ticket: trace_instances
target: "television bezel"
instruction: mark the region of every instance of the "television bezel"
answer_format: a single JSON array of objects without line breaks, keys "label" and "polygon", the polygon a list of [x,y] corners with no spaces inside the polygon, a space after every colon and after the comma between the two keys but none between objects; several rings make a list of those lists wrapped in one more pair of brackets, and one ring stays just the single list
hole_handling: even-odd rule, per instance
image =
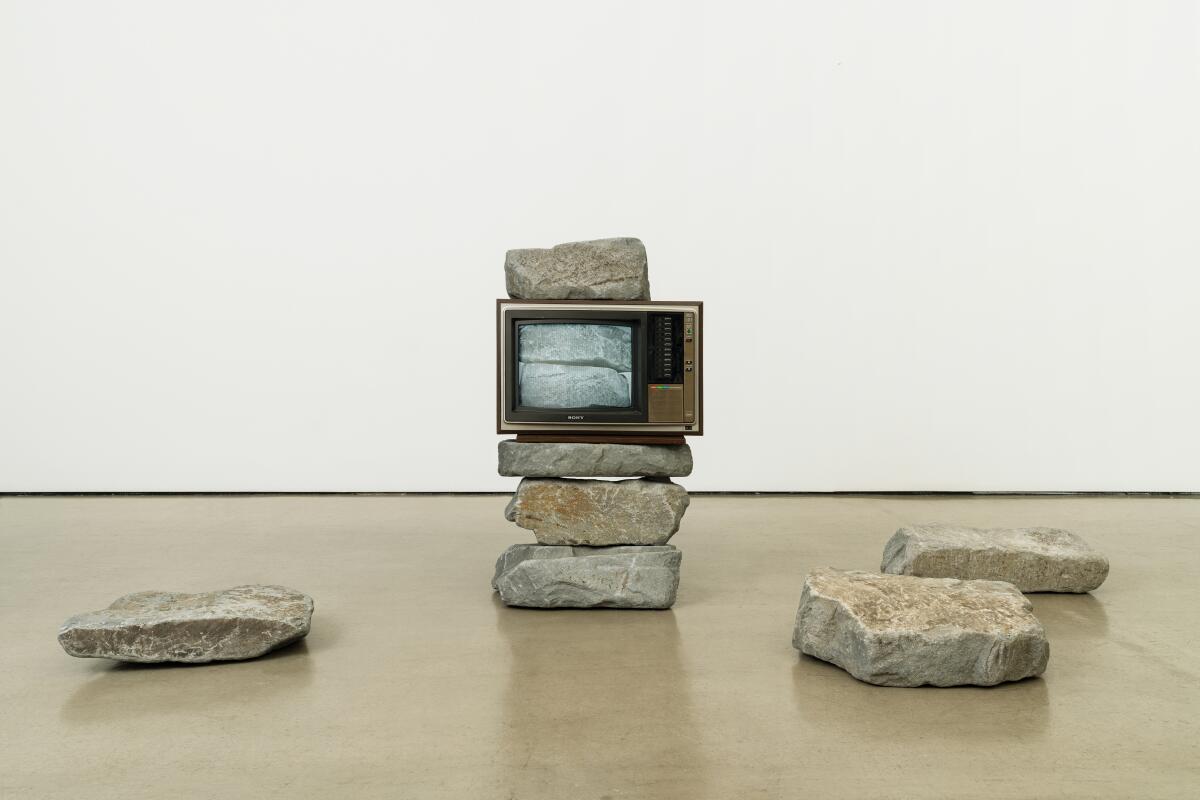
[{"label": "television bezel", "polygon": [[[496,392],[497,434],[573,434],[635,436],[703,436],[703,303],[699,301],[554,300],[529,300],[513,298],[497,299]],[[505,411],[520,408],[516,403],[516,360],[514,355],[506,365],[505,333],[511,346],[515,350],[517,318],[506,321],[506,312],[524,312],[541,322],[602,322],[605,314],[609,320],[644,322],[647,312],[674,311],[695,314],[694,380],[696,403],[695,421],[688,423],[652,423],[645,421],[648,415],[647,379],[648,335],[645,325],[634,325],[634,403],[639,409],[572,409]],[[565,417],[585,413],[588,420],[574,421]]]}]

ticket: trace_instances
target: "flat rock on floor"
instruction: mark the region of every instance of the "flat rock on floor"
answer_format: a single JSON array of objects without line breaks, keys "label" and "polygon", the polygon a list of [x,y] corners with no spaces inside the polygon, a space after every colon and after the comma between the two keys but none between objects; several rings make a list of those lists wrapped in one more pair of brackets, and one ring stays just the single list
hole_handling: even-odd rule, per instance
[{"label": "flat rock on floor", "polygon": [[498,445],[499,474],[505,476],[542,477],[680,477],[689,475],[693,467],[692,453],[688,445],[662,445],[583,443],[532,443],[503,440]]},{"label": "flat rock on floor", "polygon": [[548,249],[515,249],[507,252],[504,267],[509,297],[521,299],[589,299],[650,300],[646,249],[637,238],[622,237],[560,244]]},{"label": "flat rock on floor", "polygon": [[1042,674],[1048,662],[1049,648],[1043,627],[1032,613],[1032,605],[1014,585],[992,581],[969,581],[880,574],[824,568],[813,571],[805,580],[793,636],[793,645],[803,653],[836,664],[860,680],[877,685],[907,687],[924,685],[951,686],[968,684],[988,686]]},{"label": "flat rock on floor", "polygon": [[62,626],[57,638],[66,652],[72,656],[104,658],[135,662],[174,662],[195,663],[253,658],[303,638],[309,633],[314,603],[308,595],[281,586],[249,585],[201,594],[147,591],[122,596],[105,609],[72,616]]},{"label": "flat rock on floor", "polygon": [[518,544],[510,547],[498,559],[492,585],[506,605],[541,608],[589,608],[666,609],[674,604],[678,587],[681,553],[672,546],[645,546],[581,547]]},{"label": "flat rock on floor", "polygon": [[983,529],[941,524],[902,527],[891,538],[884,549],[882,572],[927,577],[945,577],[1008,581],[1024,592],[1088,592],[1101,586],[1109,571],[1108,559],[1077,535],[1066,530],[1040,527]]},{"label": "flat rock on floor", "polygon": [[639,479],[612,481],[553,478],[524,478],[505,511],[506,519],[532,531],[540,544],[600,546],[619,545],[664,545],[676,532],[689,502],[688,494],[684,488],[667,480]]}]

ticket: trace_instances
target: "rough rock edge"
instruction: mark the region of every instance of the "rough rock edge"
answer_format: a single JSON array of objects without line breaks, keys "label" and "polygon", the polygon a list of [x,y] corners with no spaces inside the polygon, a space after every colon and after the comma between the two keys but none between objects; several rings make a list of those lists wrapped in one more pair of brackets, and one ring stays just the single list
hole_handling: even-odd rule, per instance
[{"label": "rough rock edge", "polygon": [[[78,614],[67,619],[60,628],[57,639],[66,653],[77,658],[98,658],[135,663],[182,663],[199,664],[223,661],[237,661],[253,659],[290,645],[306,637],[311,629],[311,618],[315,608],[314,600],[308,595],[281,585],[250,584],[204,593],[190,593],[149,590],[123,595],[104,609]],[[130,636],[133,641],[144,640],[151,643],[157,637],[168,638],[171,632],[189,624],[202,626],[206,623],[237,620],[233,631],[219,641],[226,642],[244,626],[251,627],[265,623],[263,634],[273,625],[279,629],[274,637],[265,640],[262,647],[245,650],[237,655],[176,658],[168,657],[142,657],[125,653],[103,652],[94,646],[84,648],[85,642],[78,641],[77,634],[106,630],[117,644],[123,634]],[[202,617],[173,616],[171,612],[139,612],[141,616],[153,621],[137,622],[139,614],[130,612],[126,621],[121,619],[121,606],[137,598],[148,595],[176,595],[182,597],[210,594],[221,594],[246,588],[279,590],[296,596],[296,601],[305,605],[301,615],[284,618],[250,614],[242,617],[235,613],[216,614],[208,620]],[[219,652],[217,646],[208,647],[209,652]],[[162,618],[153,620],[152,613]],[[292,633],[283,633],[290,628]]]},{"label": "rough rock edge", "polygon": [[694,468],[690,445],[653,445],[597,443],[530,443],[507,439],[498,443],[498,474],[509,477],[560,478],[635,478],[642,477],[663,478],[688,477]]},{"label": "rough rock edge", "polygon": [[[859,680],[876,685],[908,688],[926,685],[942,687],[966,685],[992,686],[1041,675],[1048,665],[1049,645],[1043,626],[1032,613],[1032,603],[1013,585],[996,581],[975,581],[907,576],[881,575],[876,577],[899,577],[956,584],[971,583],[992,585],[986,587],[1020,596],[1032,624],[1012,637],[972,630],[957,634],[938,630],[896,634],[871,630],[840,598],[822,594],[812,586],[811,579],[817,573],[828,571],[850,574],[871,575],[857,571],[823,568],[806,576],[793,630],[792,646],[802,653],[838,666]],[[880,661],[868,659],[866,643],[885,644],[882,650],[900,654],[906,641],[928,648],[944,648],[953,638],[961,642],[981,638],[988,646],[986,659],[976,660],[969,680],[940,681],[908,676],[898,672],[878,669]],[[1027,648],[1033,656],[1033,669],[1011,671],[1020,666],[1022,659],[1012,657],[1009,671],[996,672],[998,658],[1015,645]],[[807,623],[811,610],[819,607],[825,620],[813,630]],[[857,659],[842,657],[847,653],[854,655]],[[876,669],[861,669],[865,665]]]},{"label": "rough rock edge", "polygon": [[[635,478],[613,481],[567,478],[523,478],[505,510],[505,518],[522,528],[533,531],[539,544],[549,546],[611,547],[616,546],[663,546],[677,533],[690,502],[690,496],[683,487],[667,479],[649,478]],[[539,490],[556,489],[561,493],[574,490],[587,495],[608,491],[630,495],[619,505],[624,506],[634,503],[658,506],[652,512],[671,517],[670,526],[659,526],[649,533],[640,527],[632,541],[616,538],[628,534],[611,529],[606,530],[592,518],[586,528],[581,519],[574,525],[555,523],[527,509],[532,504],[523,497],[526,493],[535,495]],[[612,506],[611,498],[603,505]]]},{"label": "rough rock edge", "polygon": [[[526,544],[515,544],[506,549],[497,560],[492,586],[506,606],[548,609],[573,608],[611,608],[631,610],[660,610],[672,607],[676,601],[680,576],[681,553],[673,545],[639,546],[620,545],[608,547],[565,546]],[[512,595],[521,587],[513,577],[527,563],[541,561],[604,561],[610,567],[612,559],[627,555],[625,567],[629,573],[639,569],[666,574],[669,584],[665,597],[647,602],[635,602],[585,585],[577,581],[563,580],[564,575],[551,576],[551,580],[539,584],[531,581],[531,587],[545,599],[541,603],[518,602]],[[620,590],[628,590],[631,579],[628,574]],[[647,559],[661,562],[646,564]],[[645,593],[638,593],[645,599]]]},{"label": "rough rock edge", "polygon": [[[900,527],[886,543],[881,561],[881,572],[890,574],[971,580],[998,580],[1013,584],[1023,593],[1088,593],[1100,587],[1108,577],[1110,566],[1107,557],[1075,533],[1062,529],[1041,527],[1021,528],[975,528],[968,526],[927,524]],[[919,538],[923,531],[937,528],[964,529],[981,535],[988,532],[1043,531],[1047,530],[1066,534],[1077,548],[1068,559],[1057,559],[1051,554],[999,544],[995,546],[931,546]],[[951,552],[961,553],[965,556],[990,554],[1015,557],[1026,563],[1028,571],[1038,580],[1030,582],[1014,571],[1005,575],[991,574],[948,574],[949,570],[922,566],[922,561]],[[1084,581],[1060,574],[1055,578],[1050,575],[1053,565],[1064,565],[1081,567],[1082,574],[1091,576],[1089,580]]]},{"label": "rough rock edge", "polygon": [[[506,291],[511,299],[584,299],[651,300],[648,272],[648,260],[644,244],[637,237],[611,237],[609,238],[561,243],[549,248],[520,248],[507,251],[505,261]],[[640,265],[635,265],[638,274],[620,275],[604,279],[574,282],[569,273],[580,266],[568,263],[572,251],[585,249],[592,246],[598,256],[606,247],[614,249],[628,248],[636,260],[640,254]],[[584,267],[590,270],[611,269],[611,264],[597,259],[597,263]],[[605,290],[600,288],[611,285],[637,287],[627,291]]]}]

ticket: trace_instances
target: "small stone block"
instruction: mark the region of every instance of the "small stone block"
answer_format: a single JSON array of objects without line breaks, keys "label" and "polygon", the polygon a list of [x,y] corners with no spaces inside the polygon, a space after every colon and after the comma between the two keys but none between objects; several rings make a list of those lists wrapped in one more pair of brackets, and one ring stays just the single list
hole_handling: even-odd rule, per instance
[{"label": "small stone block", "polygon": [[884,551],[881,570],[886,573],[933,577],[1007,581],[1024,592],[1089,592],[1101,586],[1109,571],[1108,559],[1076,534],[1056,528],[1005,528],[983,529],[941,524],[930,524],[900,528],[889,540]]},{"label": "small stone block", "polygon": [[505,476],[536,477],[682,477],[690,475],[693,467],[692,453],[689,445],[662,445],[587,443],[536,443],[518,442],[512,439],[501,441],[498,446],[499,474]]},{"label": "small stone block", "polygon": [[540,544],[599,546],[622,545],[663,545],[677,532],[682,517],[690,501],[686,489],[667,480],[635,479],[612,481],[553,478],[524,478],[505,511],[506,519],[532,531]]},{"label": "small stone block", "polygon": [[510,547],[498,559],[492,585],[505,605],[540,608],[587,608],[666,609],[674,604],[678,587],[681,553],[672,546],[571,547],[518,544]]},{"label": "small stone block", "polygon": [[560,244],[548,249],[515,249],[507,252],[504,266],[508,296],[518,299],[584,299],[649,300],[650,296],[646,250],[642,242],[636,238],[622,237]]},{"label": "small stone block", "polygon": [[1042,674],[1048,663],[1049,647],[1042,625],[1032,613],[1032,604],[1015,586],[1002,582],[923,578],[821,568],[811,573],[805,580],[793,635],[793,646],[804,653],[837,665],[858,679],[873,684],[896,687],[975,685],[988,686]]},{"label": "small stone block", "polygon": [[309,633],[314,605],[311,597],[283,586],[247,585],[221,591],[197,594],[149,591],[126,595],[113,602],[107,609],[75,615],[64,623],[58,635],[59,643],[69,655],[148,663],[161,662],[203,663],[212,661],[250,659],[295,642]]}]

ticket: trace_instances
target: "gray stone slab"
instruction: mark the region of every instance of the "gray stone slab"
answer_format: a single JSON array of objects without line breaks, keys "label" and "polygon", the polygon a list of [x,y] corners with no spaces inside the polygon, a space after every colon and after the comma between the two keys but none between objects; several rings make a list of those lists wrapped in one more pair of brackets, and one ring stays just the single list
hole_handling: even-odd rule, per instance
[{"label": "gray stone slab", "polygon": [[506,605],[539,608],[591,608],[666,609],[674,604],[678,587],[681,553],[672,546],[643,546],[579,547],[518,544],[507,549],[498,559],[492,585]]},{"label": "gray stone slab", "polygon": [[681,477],[689,475],[694,467],[690,445],[659,445],[584,443],[541,443],[519,442],[509,439],[498,444],[498,470],[500,475],[526,477]]},{"label": "gray stone slab", "polygon": [[646,250],[642,242],[635,238],[622,237],[560,244],[548,249],[515,249],[507,252],[504,267],[509,297],[521,299],[588,299],[649,300],[650,296]]},{"label": "gray stone slab", "polygon": [[793,635],[793,646],[804,653],[838,665],[858,679],[873,684],[898,687],[974,685],[988,686],[1042,674],[1048,662],[1049,648],[1043,627],[1032,613],[1032,604],[1015,586],[1003,582],[926,578],[820,568],[805,579]]},{"label": "gray stone slab", "polygon": [[944,577],[1008,581],[1024,592],[1088,592],[1101,586],[1109,571],[1108,559],[1077,535],[1066,530],[1045,527],[984,529],[942,524],[928,524],[900,528],[885,546],[881,568],[883,572],[928,577]]},{"label": "gray stone slab", "polygon": [[146,591],[123,596],[104,609],[70,617],[59,630],[58,641],[68,654],[78,657],[108,658],[121,661],[202,663],[211,661],[250,659],[297,641],[309,633],[314,605],[310,596],[282,586],[248,585],[225,590],[198,594]]},{"label": "gray stone slab", "polygon": [[524,478],[505,511],[506,519],[532,531],[540,544],[600,546],[619,545],[663,545],[676,533],[690,500],[686,490],[668,480],[640,479],[612,481],[553,478]]}]

